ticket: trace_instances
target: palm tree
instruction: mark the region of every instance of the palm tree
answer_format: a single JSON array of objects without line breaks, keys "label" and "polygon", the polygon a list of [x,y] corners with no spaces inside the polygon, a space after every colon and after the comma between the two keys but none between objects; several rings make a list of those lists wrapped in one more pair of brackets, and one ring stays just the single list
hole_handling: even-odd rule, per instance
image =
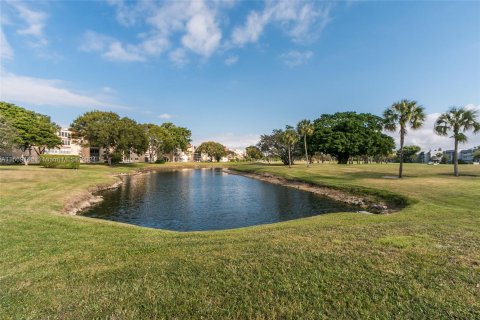
[{"label": "palm tree", "polygon": [[454,138],[454,153],[453,157],[454,167],[454,175],[458,177],[458,146],[459,142],[464,143],[468,141],[468,139],[464,132],[472,130],[476,133],[480,132],[480,124],[477,119],[478,111],[474,110],[470,110],[463,107],[453,107],[448,111],[440,115],[434,126],[434,130],[438,135],[445,136],[451,131],[454,134],[450,137]]},{"label": "palm tree", "polygon": [[292,126],[286,126],[286,128],[281,137],[282,139],[282,143],[287,147],[288,151],[289,168],[291,168],[291,162],[292,164],[291,157],[291,150],[293,145],[298,142],[298,137],[297,133]]},{"label": "palm tree", "polygon": [[307,148],[307,140],[306,142],[307,137],[312,135],[314,131],[314,127],[310,121],[311,120],[304,120],[300,121],[297,125],[297,131],[299,135],[303,137],[304,141],[305,153],[307,163],[307,167],[309,167],[309,162]]},{"label": "palm tree", "polygon": [[419,128],[422,126],[425,119],[425,115],[423,107],[419,105],[416,101],[412,101],[404,99],[394,104],[384,111],[385,129],[392,132],[397,130],[397,126],[399,127],[400,137],[400,157],[399,178],[402,178],[403,174],[403,151],[405,135],[407,134],[407,126],[410,126],[414,130]]}]

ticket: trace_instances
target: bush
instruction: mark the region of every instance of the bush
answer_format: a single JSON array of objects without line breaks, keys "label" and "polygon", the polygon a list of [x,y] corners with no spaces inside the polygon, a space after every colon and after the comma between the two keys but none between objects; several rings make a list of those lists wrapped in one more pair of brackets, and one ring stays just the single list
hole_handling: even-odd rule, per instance
[{"label": "bush", "polygon": [[80,164],[80,156],[76,155],[49,155],[42,154],[40,157],[40,165],[46,168],[51,168],[72,169],[78,169]]},{"label": "bush", "polygon": [[111,154],[111,163],[113,164],[117,164],[123,161],[123,156],[121,152],[115,151]]},{"label": "bush", "polygon": [[165,162],[165,159],[159,159],[155,161],[155,164],[165,164],[166,160]]}]

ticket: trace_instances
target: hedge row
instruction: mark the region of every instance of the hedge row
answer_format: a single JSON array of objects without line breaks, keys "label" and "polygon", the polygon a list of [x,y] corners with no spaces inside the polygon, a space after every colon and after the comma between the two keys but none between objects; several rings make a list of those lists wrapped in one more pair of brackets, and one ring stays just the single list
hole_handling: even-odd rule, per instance
[{"label": "hedge row", "polygon": [[74,155],[40,155],[40,165],[47,168],[52,168],[73,169],[78,169],[80,165],[80,156]]}]

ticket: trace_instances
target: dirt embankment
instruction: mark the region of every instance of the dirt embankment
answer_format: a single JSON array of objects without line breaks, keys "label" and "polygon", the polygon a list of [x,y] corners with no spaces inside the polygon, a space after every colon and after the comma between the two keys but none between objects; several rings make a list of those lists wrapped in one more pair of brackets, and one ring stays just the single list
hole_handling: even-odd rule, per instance
[{"label": "dirt embankment", "polygon": [[252,178],[267,182],[297,189],[325,196],[334,200],[358,207],[359,209],[358,213],[381,213],[385,214],[394,212],[397,208],[394,208],[384,201],[370,196],[353,195],[343,191],[327,187],[304,182],[295,180],[290,180],[267,173],[249,173],[233,170],[235,169],[229,169],[225,171],[232,174],[236,174]]},{"label": "dirt embankment", "polygon": [[101,184],[90,188],[86,191],[76,196],[65,204],[62,212],[65,214],[75,215],[81,212],[91,206],[103,200],[103,196],[95,195],[100,191],[114,189],[120,186],[123,182],[123,175],[116,175],[116,181],[111,184]]}]

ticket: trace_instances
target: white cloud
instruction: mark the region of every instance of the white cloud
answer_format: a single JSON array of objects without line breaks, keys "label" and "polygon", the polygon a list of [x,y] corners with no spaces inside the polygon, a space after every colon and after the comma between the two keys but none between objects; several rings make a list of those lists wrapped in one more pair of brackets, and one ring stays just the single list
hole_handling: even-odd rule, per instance
[{"label": "white cloud", "polygon": [[240,134],[228,133],[225,133],[215,136],[196,138],[194,139],[193,144],[197,146],[201,144],[202,142],[211,141],[219,142],[220,143],[231,149],[244,149],[251,145],[256,145],[260,139],[260,135],[256,134]]},{"label": "white cloud", "polygon": [[43,31],[46,24],[47,14],[41,11],[34,10],[26,6],[24,2],[14,1],[9,1],[8,4],[15,9],[19,16],[24,22],[26,25],[24,28],[16,30],[19,35],[29,36],[34,38],[37,40],[32,44],[35,46],[43,46],[47,44],[47,41],[44,36]]},{"label": "white cloud", "polygon": [[257,42],[263,30],[269,19],[267,15],[258,13],[254,11],[250,13],[247,17],[246,23],[243,27],[239,27],[235,28],[232,34],[232,41],[234,45],[242,46],[247,43],[252,42]]},{"label": "white cloud", "polygon": [[238,56],[231,56],[229,57],[224,60],[225,65],[229,66],[234,64],[238,62],[239,58]]},{"label": "white cloud", "polygon": [[160,114],[158,117],[158,118],[163,119],[171,119],[173,116],[171,114],[163,113],[165,114]]},{"label": "white cloud", "polygon": [[[449,136],[440,136],[434,133],[434,123],[440,115],[440,113],[433,113],[427,115],[423,126],[416,130],[408,129],[408,131],[405,140],[405,145],[419,145],[423,150],[427,150],[441,148],[445,150],[449,149],[453,149],[454,145],[453,139],[449,138]],[[472,131],[466,132],[469,139],[467,143],[459,146],[460,149],[464,149],[475,146],[480,146],[480,134],[475,135]],[[399,145],[399,135],[398,131],[394,133],[388,131],[387,134],[393,136],[398,147]],[[480,107],[471,104],[466,107],[471,108],[479,109]]]},{"label": "white cloud", "polygon": [[[95,51],[102,52],[102,55],[113,60],[136,61],[145,60],[147,56],[159,55],[169,48],[171,43],[170,38],[175,34],[180,34],[181,45],[183,50],[189,50],[203,57],[210,57],[220,46],[222,35],[217,16],[217,7],[228,5],[221,2],[206,2],[202,0],[188,1],[177,1],[156,3],[147,1],[142,1],[132,5],[122,0],[109,0],[108,3],[116,8],[117,21],[124,26],[130,26],[141,21],[153,28],[141,36],[143,40],[137,44],[122,44],[113,38],[105,36],[91,38],[92,31],[86,34],[85,41],[81,48],[86,51]],[[178,65],[186,64],[185,51],[175,50],[169,55],[173,62]]]},{"label": "white cloud", "polygon": [[3,59],[13,59],[14,55],[14,52],[7,39],[0,25],[0,61],[3,61]]},{"label": "white cloud", "polygon": [[308,51],[302,52],[293,50],[288,52],[287,52],[280,55],[280,59],[288,66],[290,67],[294,67],[299,66],[304,64],[310,59],[314,56],[312,51]]},{"label": "white cloud", "polygon": [[114,41],[116,41],[111,37],[110,37],[88,30],[90,31],[86,31],[83,37],[83,42],[80,47],[80,50],[88,52],[99,51],[103,51],[107,48],[108,44]]},{"label": "white cloud", "polygon": [[211,55],[219,46],[222,35],[221,31],[215,21],[213,12],[201,6],[196,14],[193,15],[189,20],[186,26],[187,33],[182,38],[182,44],[187,48],[200,55],[207,57]]},{"label": "white cloud", "polygon": [[234,46],[242,46],[248,43],[253,43],[257,42],[261,34],[268,24],[276,24],[280,26],[289,37],[295,42],[307,42],[315,39],[330,21],[331,4],[319,2],[309,2],[298,0],[282,0],[280,1],[267,1],[265,7],[262,12],[256,11],[250,12],[243,26],[235,28],[232,33],[231,41]]},{"label": "white cloud", "polygon": [[118,22],[123,25],[128,26],[134,25],[136,23],[138,14],[139,13],[138,6],[134,5],[128,5],[122,0],[107,0],[106,2],[110,5],[116,7],[116,17]]},{"label": "white cloud", "polygon": [[129,45],[124,46],[124,45],[114,38],[91,31],[87,31],[84,35],[84,40],[80,48],[82,51],[91,52],[101,52],[103,57],[110,60],[125,61],[144,61],[145,57],[141,54],[139,49],[135,46]]},{"label": "white cloud", "polygon": [[128,45],[125,48],[119,41],[115,41],[109,44],[108,51],[104,52],[103,56],[108,59],[122,61],[143,61],[146,59],[142,55],[138,53],[136,47]]},{"label": "white cloud", "polygon": [[190,51],[203,58],[208,58],[219,50],[224,51],[243,46],[248,43],[254,43],[258,41],[268,24],[272,24],[279,28],[294,42],[307,42],[317,38],[330,19],[331,4],[323,2],[309,2],[301,0],[290,0],[266,1],[263,9],[249,12],[243,25],[234,26],[229,40],[223,40],[222,25],[227,25],[229,20],[225,15],[225,11],[233,7],[235,1],[215,1],[199,0],[154,2],[150,1],[131,2],[124,0],[106,0],[115,9],[117,21],[122,25],[128,27],[143,24],[149,29],[139,35],[140,42],[134,43],[124,43],[107,36],[99,36],[89,40],[87,32],[82,49],[88,51],[99,52],[105,57],[111,60],[134,61],[144,61],[150,56],[158,56],[173,47],[184,49],[185,53],[175,50],[170,52],[170,58],[176,65],[185,65],[185,59],[180,59]]},{"label": "white cloud", "polygon": [[102,89],[103,92],[108,93],[114,93],[115,91],[114,89],[108,86],[104,86]]},{"label": "white cloud", "polygon": [[65,87],[64,82],[59,80],[46,79],[21,76],[6,72],[2,72],[2,85],[0,88],[0,99],[4,101],[8,101],[33,105],[45,105],[59,107],[72,107],[108,109],[130,109],[121,105],[105,102],[95,98],[90,95],[79,93]]},{"label": "white cloud", "polygon": [[149,55],[158,55],[165,51],[170,45],[170,41],[161,34],[157,33],[149,36],[138,46],[139,51],[142,51],[144,54]]},{"label": "white cloud", "polygon": [[187,56],[186,50],[182,48],[179,48],[175,50],[171,52],[170,51],[169,57],[172,62],[178,67],[182,67],[189,63],[189,60]]}]

